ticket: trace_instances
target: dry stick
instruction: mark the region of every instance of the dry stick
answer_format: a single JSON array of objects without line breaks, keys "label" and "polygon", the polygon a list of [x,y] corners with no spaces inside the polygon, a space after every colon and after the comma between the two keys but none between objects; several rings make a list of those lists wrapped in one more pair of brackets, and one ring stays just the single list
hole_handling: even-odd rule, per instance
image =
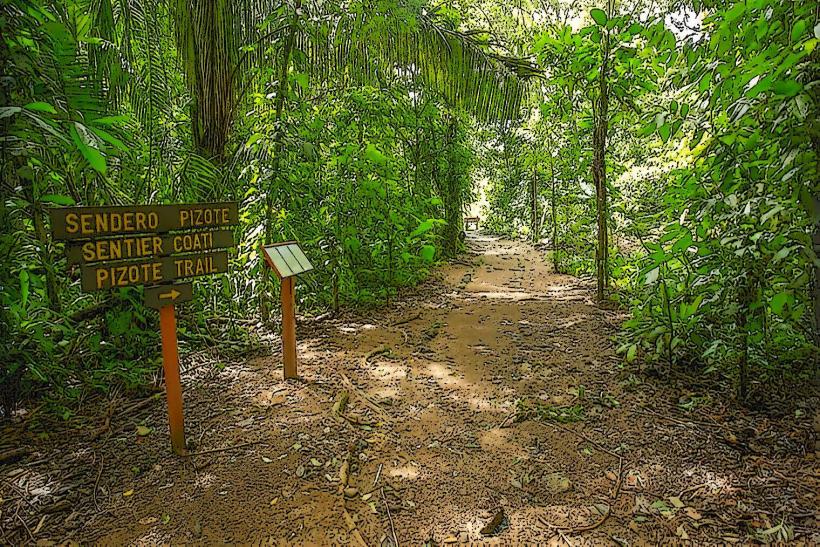
[{"label": "dry stick", "polygon": [[390,421],[390,416],[380,407],[376,403],[369,399],[363,391],[354,385],[348,377],[342,372],[340,372],[342,382],[347,386],[349,390],[360,398],[364,404],[388,422]]},{"label": "dry stick", "polygon": [[243,443],[236,445],[228,447],[220,448],[197,452],[190,452],[185,455],[186,457],[190,457],[203,455],[208,454],[224,452],[249,446],[257,445],[262,444],[262,441],[253,441],[251,442]]},{"label": "dry stick", "polygon": [[95,482],[93,492],[93,500],[95,507],[99,512],[100,509],[97,500],[97,496],[98,486],[101,476],[104,464],[104,455],[101,457],[101,461],[98,473]]},{"label": "dry stick", "polygon": [[374,488],[378,482],[379,479],[382,471],[383,466],[384,465],[380,463],[377,472],[376,476],[374,480],[373,484]]},{"label": "dry stick", "polygon": [[572,547],[572,543],[566,536],[562,531],[563,530],[559,528],[545,520],[543,517],[539,516],[538,519],[539,521],[550,529],[556,531],[559,536],[568,546]]},{"label": "dry stick", "polygon": [[389,507],[389,505],[384,494],[383,486],[380,491],[382,500],[385,506],[387,513],[395,547],[399,547],[399,544],[394,525],[391,513]]},{"label": "dry stick", "polygon": [[400,320],[391,324],[392,325],[389,326],[394,327],[408,323],[420,318],[422,313],[418,313],[405,319]]}]

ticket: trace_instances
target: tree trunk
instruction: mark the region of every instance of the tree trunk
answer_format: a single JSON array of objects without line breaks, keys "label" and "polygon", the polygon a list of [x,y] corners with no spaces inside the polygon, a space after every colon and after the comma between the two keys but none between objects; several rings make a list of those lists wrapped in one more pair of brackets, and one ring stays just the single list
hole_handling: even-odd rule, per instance
[{"label": "tree trunk", "polygon": [[540,237],[539,215],[538,208],[538,192],[537,169],[533,167],[530,189],[531,220],[532,240],[536,244]]},{"label": "tree trunk", "polygon": [[[444,239],[446,256],[451,257],[457,255],[460,247],[460,237],[462,230],[462,195],[458,179],[452,165],[452,159],[446,172],[444,184],[445,188],[444,204],[445,210],[445,230]],[[447,139],[447,147],[452,157],[453,151],[457,143],[458,120],[456,115],[450,116],[449,132]]]},{"label": "tree trunk", "polygon": [[551,189],[551,204],[552,226],[552,241],[553,255],[554,273],[560,273],[560,269],[558,253],[559,248],[557,218],[557,203],[556,180],[554,170],[554,158],[552,154],[552,140],[550,136],[548,140],[550,163]]},{"label": "tree trunk", "polygon": [[231,50],[232,36],[235,31],[231,4],[226,0],[178,0],[172,3],[176,29],[177,45],[192,98],[191,109],[193,139],[199,154],[218,164],[222,163],[237,101],[234,76],[236,56],[237,52]]},{"label": "tree trunk", "polygon": [[597,297],[599,301],[603,301],[605,297],[605,291],[608,285],[608,235],[607,220],[608,216],[605,155],[606,155],[606,143],[608,128],[608,93],[607,84],[608,74],[609,40],[608,31],[605,30],[602,40],[602,59],[599,77],[599,94],[595,111],[595,127],[593,137],[593,178],[596,190],[597,241],[596,262],[597,288]]}]

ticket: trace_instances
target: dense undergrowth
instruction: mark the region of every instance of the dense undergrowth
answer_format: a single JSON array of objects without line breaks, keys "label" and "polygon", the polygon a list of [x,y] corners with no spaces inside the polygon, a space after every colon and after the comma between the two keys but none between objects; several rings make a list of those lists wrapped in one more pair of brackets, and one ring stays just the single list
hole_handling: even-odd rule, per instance
[{"label": "dense undergrowth", "polygon": [[76,269],[66,264],[62,246],[51,241],[44,211],[51,206],[238,200],[242,209],[230,274],[195,282],[195,301],[180,308],[181,340],[190,349],[227,340],[252,343],[247,324],[274,324],[278,289],[260,260],[259,243],[299,239],[318,269],[300,280],[299,309],[307,313],[388,302],[397,289],[420,282],[437,260],[458,253],[465,205],[486,196],[486,229],[545,242],[556,271],[596,276],[599,294],[632,311],[619,343],[625,360],[722,375],[739,383],[741,399],[773,378],[802,378],[817,372],[818,346],[818,56],[818,15],[816,3],[765,0],[638,5],[524,1],[511,11],[503,2],[472,0],[435,6],[423,0],[343,3],[257,0],[200,2],[8,0],[0,6],[2,73],[0,80],[0,190],[0,334],[6,353],[0,373],[3,415],[8,417],[22,398],[41,396],[65,403],[114,388],[140,390],[158,373],[157,315],[142,306],[141,288],[91,295],[81,294]]},{"label": "dense undergrowth", "polygon": [[[818,160],[818,63],[816,49],[820,33],[816,3],[761,0],[752,2],[710,2],[634,18],[627,10],[593,11],[586,27],[557,26],[522,37],[540,59],[548,75],[532,115],[522,129],[498,135],[501,161],[494,161],[489,190],[488,225],[502,233],[545,241],[557,271],[609,278],[609,297],[632,312],[619,339],[620,351],[629,362],[639,360],[664,372],[671,367],[728,377],[738,385],[740,398],[765,397],[771,380],[812,378],[818,371]],[[601,244],[595,224],[603,202],[608,264],[596,269]],[[606,175],[603,197],[595,182],[595,148],[605,145]],[[595,139],[603,104],[609,107],[602,127],[609,133],[604,145]]]},{"label": "dense undergrowth", "polygon": [[[251,342],[247,325],[262,322],[275,327],[278,289],[260,260],[259,243],[298,239],[317,268],[299,281],[300,312],[317,313],[345,306],[387,303],[398,288],[418,283],[438,259],[458,252],[463,202],[470,202],[472,155],[467,136],[476,119],[489,120],[514,110],[518,76],[501,67],[515,59],[485,54],[486,44],[478,37],[459,34],[446,16],[425,16],[419,3],[387,2],[374,12],[363,3],[346,6],[257,3],[269,15],[256,22],[245,17],[252,3],[77,2],[12,2],[2,5],[3,84],[0,88],[0,125],[3,137],[0,225],[0,333],[6,352],[0,374],[3,414],[8,417],[23,397],[43,396],[61,406],[113,388],[139,391],[157,375],[159,360],[156,312],[143,307],[140,287],[99,294],[81,294],[76,268],[66,264],[62,245],[51,242],[45,212],[51,206],[238,200],[241,218],[229,275],[195,281],[195,301],[180,307],[180,337],[184,350],[230,341]],[[460,104],[468,93],[483,101],[472,117]],[[188,32],[209,27],[225,40],[214,44],[208,35]],[[415,74],[398,70],[401,63],[413,63]],[[462,49],[439,55],[441,48],[455,44]]]}]

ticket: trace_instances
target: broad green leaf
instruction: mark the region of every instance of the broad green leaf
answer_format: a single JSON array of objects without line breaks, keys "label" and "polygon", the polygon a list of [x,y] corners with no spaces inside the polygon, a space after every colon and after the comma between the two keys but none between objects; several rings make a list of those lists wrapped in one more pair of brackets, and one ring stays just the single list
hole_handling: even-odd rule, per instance
[{"label": "broad green leaf", "polygon": [[791,297],[790,293],[784,291],[777,294],[771,298],[770,302],[770,306],[773,312],[778,315],[781,315],[785,306],[789,301]]},{"label": "broad green leaf", "polygon": [[88,162],[91,167],[100,173],[105,175],[106,169],[106,162],[104,156],[97,149],[86,144],[80,135],[75,124],[71,126],[71,135],[79,151]]},{"label": "broad green leaf", "polygon": [[658,132],[660,136],[664,143],[668,142],[671,134],[671,129],[668,123],[664,123],[661,127],[658,128]]},{"label": "broad green leaf", "polygon": [[781,95],[788,97],[792,97],[798,94],[803,88],[802,84],[794,80],[787,80],[775,82],[772,89],[776,94]]},{"label": "broad green leaf", "polygon": [[732,23],[743,14],[746,10],[746,6],[744,1],[742,1],[737,3],[725,13],[725,17],[724,18],[727,23]]},{"label": "broad green leaf", "polygon": [[382,164],[387,163],[388,159],[376,146],[372,144],[368,144],[366,147],[365,154],[368,160],[374,163],[378,164]]},{"label": "broad green leaf", "polygon": [[590,11],[590,15],[597,25],[602,26],[606,26],[608,22],[608,17],[606,13],[602,10],[597,8],[595,8]]},{"label": "broad green leaf", "polygon": [[29,110],[49,113],[53,114],[57,114],[56,110],[51,104],[44,102],[34,102],[27,104],[23,107]]},{"label": "broad green leaf", "polygon": [[419,255],[421,258],[427,262],[432,262],[435,256],[436,251],[436,247],[432,245],[424,245],[421,249]]},{"label": "broad green leaf", "polygon": [[57,205],[64,206],[70,206],[75,204],[75,200],[69,196],[54,194],[48,194],[41,197],[39,201],[46,203],[53,203]]}]

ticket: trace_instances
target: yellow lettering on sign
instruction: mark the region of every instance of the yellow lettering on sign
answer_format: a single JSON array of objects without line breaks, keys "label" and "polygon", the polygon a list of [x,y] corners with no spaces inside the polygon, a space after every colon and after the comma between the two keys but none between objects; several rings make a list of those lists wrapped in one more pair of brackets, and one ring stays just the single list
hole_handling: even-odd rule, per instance
[{"label": "yellow lettering on sign", "polygon": [[78,215],[74,213],[68,213],[66,216],[66,232],[70,234],[74,234],[78,232],[80,228],[79,222]]},{"label": "yellow lettering on sign", "polygon": [[105,269],[101,268],[96,271],[96,286],[98,290],[104,288],[109,276],[108,271]]},{"label": "yellow lettering on sign", "polygon": [[222,208],[202,208],[180,209],[179,216],[180,227],[203,227],[229,224],[229,210],[226,206]]}]

